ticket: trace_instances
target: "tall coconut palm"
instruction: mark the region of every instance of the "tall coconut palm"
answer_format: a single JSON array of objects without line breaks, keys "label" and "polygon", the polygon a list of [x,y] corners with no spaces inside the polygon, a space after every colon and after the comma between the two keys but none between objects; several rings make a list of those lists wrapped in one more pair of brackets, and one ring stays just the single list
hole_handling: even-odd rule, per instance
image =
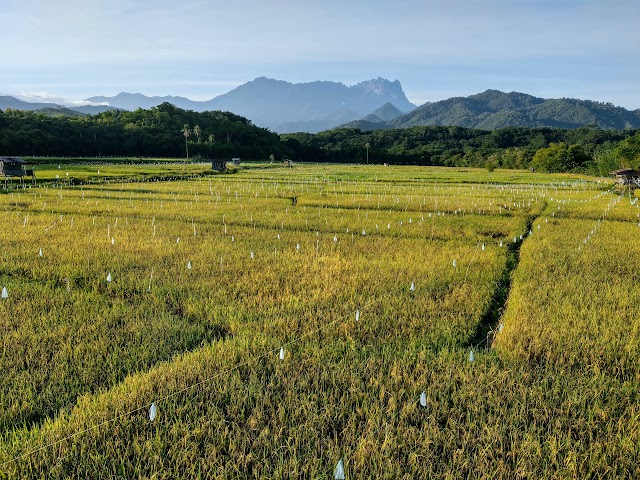
[{"label": "tall coconut palm", "polygon": [[196,137],[197,141],[197,143],[200,143],[200,140],[201,130],[199,126],[200,125],[195,125],[193,131],[193,132]]},{"label": "tall coconut palm", "polygon": [[369,161],[369,153],[370,143],[367,142],[365,145],[366,151],[366,162],[368,165]]},{"label": "tall coconut palm", "polygon": [[208,139],[208,140],[210,151],[211,154],[212,147],[215,140],[215,135],[213,134],[209,134]]},{"label": "tall coconut palm", "polygon": [[189,156],[188,155],[188,139],[191,133],[190,129],[188,124],[185,124],[183,128],[182,133],[185,138],[186,156],[188,161]]}]

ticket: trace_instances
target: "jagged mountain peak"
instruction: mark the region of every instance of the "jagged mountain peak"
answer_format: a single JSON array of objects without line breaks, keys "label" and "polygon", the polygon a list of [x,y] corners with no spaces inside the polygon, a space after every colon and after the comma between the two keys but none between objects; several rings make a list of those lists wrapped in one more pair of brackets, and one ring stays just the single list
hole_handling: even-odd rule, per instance
[{"label": "jagged mountain peak", "polygon": [[113,97],[96,96],[86,100],[107,104],[129,110],[140,108],[150,108],[166,101],[184,109],[199,111],[212,110],[227,110],[251,119],[256,125],[284,133],[293,128],[299,128],[312,133],[325,129],[333,128],[343,122],[358,119],[389,103],[402,112],[412,111],[415,107],[406,97],[398,80],[391,81],[381,77],[363,81],[351,86],[332,81],[316,81],[304,83],[292,83],[287,81],[261,76],[242,84],[226,93],[204,102],[196,102],[183,97],[150,97],[137,93],[122,92]]}]

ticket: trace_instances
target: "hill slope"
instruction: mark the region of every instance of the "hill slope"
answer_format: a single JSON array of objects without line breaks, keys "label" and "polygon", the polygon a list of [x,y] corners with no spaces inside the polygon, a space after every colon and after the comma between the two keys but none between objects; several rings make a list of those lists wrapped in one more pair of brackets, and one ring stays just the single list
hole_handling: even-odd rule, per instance
[{"label": "hill slope", "polygon": [[640,127],[640,116],[637,111],[631,111],[606,103],[584,100],[563,98],[559,99],[544,99],[517,92],[506,93],[495,90],[489,90],[469,97],[455,97],[422,106],[387,123],[390,127],[405,128],[416,126],[461,126],[470,128],[495,129],[511,126],[576,128],[587,125],[597,125],[603,128],[622,129]]}]

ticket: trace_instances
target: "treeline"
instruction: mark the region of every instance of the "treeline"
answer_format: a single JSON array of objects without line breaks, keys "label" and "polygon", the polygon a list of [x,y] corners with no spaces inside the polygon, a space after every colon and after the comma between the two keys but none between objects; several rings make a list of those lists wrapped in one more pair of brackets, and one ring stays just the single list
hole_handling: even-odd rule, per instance
[{"label": "treeline", "polygon": [[604,175],[616,168],[629,167],[640,168],[640,130],[635,129],[623,130],[602,129],[594,126],[575,129],[509,127],[490,131],[457,127],[429,126],[364,132],[357,129],[344,128],[321,132],[315,135],[303,133],[281,135],[283,142],[305,160],[320,162],[361,162],[378,163],[498,168],[533,168],[541,171],[556,172],[566,172],[570,171]]},{"label": "treeline", "polygon": [[0,155],[35,156],[104,157],[116,156],[185,158],[188,152],[190,158],[223,158],[238,157],[250,159],[266,159],[271,154],[279,157],[293,155],[281,142],[278,135],[253,125],[246,118],[227,112],[213,111],[201,113],[180,109],[167,102],[147,110],[140,109],[131,112],[115,110],[88,116],[52,116],[34,112],[7,109],[4,113],[0,111]]},{"label": "treeline", "polygon": [[621,130],[603,129],[594,126],[575,129],[509,127],[490,131],[460,127],[428,126],[365,132],[352,128],[336,129],[315,134],[302,133],[279,135],[253,125],[250,120],[232,113],[219,111],[197,112],[184,110],[167,103],[147,110],[139,109],[132,112],[114,110],[91,116],[51,116],[36,112],[9,110],[0,113],[0,155],[70,157],[161,157],[201,159],[240,157],[244,160],[265,160],[280,161],[286,158],[302,162],[377,163],[502,168],[533,168],[540,171],[559,172],[570,171],[604,175],[617,168],[629,167],[640,168],[640,131],[636,129]]}]

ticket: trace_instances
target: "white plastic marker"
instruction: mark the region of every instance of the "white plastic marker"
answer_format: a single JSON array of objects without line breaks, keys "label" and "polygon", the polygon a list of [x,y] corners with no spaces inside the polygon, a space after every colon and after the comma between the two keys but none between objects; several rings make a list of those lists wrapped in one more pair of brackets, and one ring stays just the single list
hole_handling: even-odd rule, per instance
[{"label": "white plastic marker", "polygon": [[345,475],[343,461],[344,460],[340,459],[335,468],[334,473],[334,480],[345,480]]},{"label": "white plastic marker", "polygon": [[109,272],[106,279],[107,282],[111,282],[112,281],[112,277],[110,272]]},{"label": "white plastic marker", "polygon": [[333,241],[336,242],[338,241],[337,236],[334,236]]},{"label": "white plastic marker", "polygon": [[255,256],[253,251],[251,251],[250,254],[250,258],[253,259],[254,259],[254,255]]},{"label": "white plastic marker", "polygon": [[458,267],[457,266],[457,262],[455,258],[452,263],[454,268]]},{"label": "white plastic marker", "polygon": [[469,354],[469,362],[473,363],[475,360],[475,358],[473,350],[471,350]]},{"label": "white plastic marker", "polygon": [[43,252],[41,247],[39,250],[39,256],[41,257],[43,256]]},{"label": "white plastic marker", "polygon": [[358,308],[356,311],[355,317],[355,321],[358,322],[360,318],[360,313]]},{"label": "white plastic marker", "polygon": [[285,356],[285,352],[283,347],[281,347],[279,353],[279,358],[280,360],[284,360]]},{"label": "white plastic marker", "polygon": [[152,403],[149,410],[149,417],[150,421],[154,421],[157,415],[157,408],[155,404],[156,403]]},{"label": "white plastic marker", "polygon": [[426,407],[426,393],[427,392],[423,391],[420,396],[420,404],[422,407]]},{"label": "white plastic marker", "polygon": [[416,288],[414,282],[412,282],[410,287],[410,291],[415,291]]},{"label": "white plastic marker", "polygon": [[192,268],[192,265],[190,261],[188,261],[187,268],[189,270],[193,269]]},{"label": "white plastic marker", "polygon": [[8,298],[8,291],[6,287],[7,286],[3,287],[1,295],[1,298],[4,299]]}]

